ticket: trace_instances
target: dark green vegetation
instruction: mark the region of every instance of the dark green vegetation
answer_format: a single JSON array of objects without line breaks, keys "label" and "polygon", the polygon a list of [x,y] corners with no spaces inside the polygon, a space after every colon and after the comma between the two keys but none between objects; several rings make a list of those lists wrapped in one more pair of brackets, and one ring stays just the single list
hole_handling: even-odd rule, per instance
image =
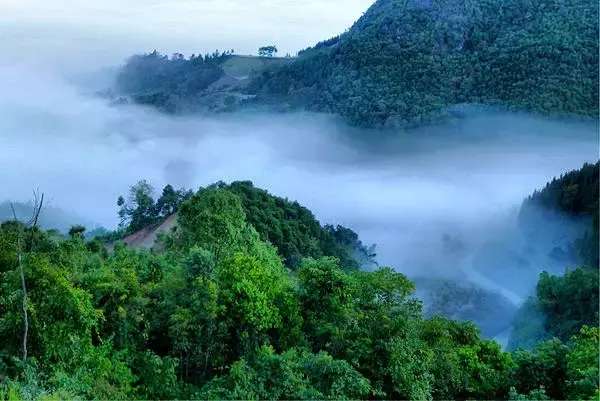
[{"label": "dark green vegetation", "polygon": [[598,209],[599,173],[600,163],[584,165],[581,169],[570,172],[548,183],[544,189],[537,191],[523,204],[520,218],[530,225],[538,215],[540,209],[544,212],[558,213],[571,217],[583,218],[587,223],[584,235],[572,245],[582,267],[567,270],[566,274],[560,277],[542,273],[538,282],[535,295],[526,302],[517,315],[510,347],[530,347],[540,340],[555,337],[565,341],[580,330],[582,325],[598,326],[599,322],[598,310],[599,300],[598,239]]},{"label": "dark green vegetation", "polygon": [[[164,238],[160,252],[130,249],[118,243],[110,253],[99,240],[85,241],[80,226],[73,229],[69,238],[57,238],[43,231],[14,222],[5,222],[0,229],[0,399],[432,399],[522,399],[526,398],[591,399],[598,390],[598,328],[584,327],[571,338],[541,343],[533,352],[504,353],[496,342],[481,339],[476,326],[439,317],[423,318],[420,303],[413,298],[414,285],[403,275],[385,267],[369,272],[350,267],[317,247],[304,248],[304,238],[320,239],[323,231],[356,244],[357,238],[344,230],[320,229],[308,210],[242,182],[229,185],[219,184],[200,190],[176,204],[178,226]],[[281,256],[290,250],[299,259],[287,269]],[[24,354],[23,327],[29,329]],[[23,301],[29,318],[24,321]],[[280,242],[275,247],[264,239]]]},{"label": "dark green vegetation", "polygon": [[181,204],[192,196],[194,192],[183,189],[175,190],[170,184],[164,187],[160,196],[155,202],[154,197],[154,189],[147,181],[143,180],[132,186],[126,199],[121,195],[117,201],[117,206],[119,206],[120,227],[123,235],[129,234],[149,226],[155,225],[165,218],[177,212]]},{"label": "dark green vegetation", "polygon": [[581,169],[573,171],[556,178],[545,186],[541,191],[536,191],[523,205],[520,218],[525,224],[529,223],[528,219],[535,218],[539,210],[562,214],[571,217],[579,218],[590,221],[584,236],[576,241],[574,247],[580,262],[589,266],[598,267],[599,243],[598,233],[599,229],[599,184],[600,162],[595,164],[585,164]]},{"label": "dark green vegetation", "polygon": [[[255,70],[248,80],[239,81],[224,72],[224,65],[231,55],[223,54],[185,59],[179,54],[170,59],[155,53],[133,57],[124,67],[119,80],[121,92],[144,104],[151,104],[170,111],[195,109],[200,105],[213,110],[233,110],[248,103],[255,105],[269,105],[279,109],[301,108],[339,114],[354,125],[376,126],[413,124],[441,116],[451,106],[464,103],[482,103],[554,115],[598,116],[598,2],[593,0],[377,0],[347,32],[302,51],[296,58]],[[221,92],[220,97],[207,88],[212,85]]]},{"label": "dark green vegetation", "polygon": [[175,54],[170,58],[155,51],[149,54],[132,56],[119,73],[117,85],[120,91],[131,96],[136,103],[152,105],[173,113],[181,108],[190,107],[186,104],[192,101],[213,83],[223,76],[223,71],[220,64],[229,54],[216,52],[205,56],[199,55],[192,55],[189,59],[185,59],[182,54]]},{"label": "dark green vegetation", "polygon": [[178,52],[169,57],[155,51],[148,54],[136,55],[129,58],[118,74],[114,95],[118,97],[114,100],[119,103],[126,103],[130,100],[135,103],[152,106],[169,113],[180,113],[204,111],[233,111],[252,97],[245,93],[245,88],[250,80],[260,72],[266,72],[288,63],[290,58],[278,58],[266,55],[265,57],[237,56],[233,50],[204,55],[191,55],[188,59]]},{"label": "dark green vegetation", "polygon": [[220,185],[221,188],[227,188],[239,196],[248,220],[260,235],[262,240],[268,241],[276,247],[283,258],[286,265],[293,268],[299,265],[303,258],[318,258],[324,256],[330,256],[338,258],[343,266],[348,268],[371,267],[375,265],[374,256],[374,246],[366,247],[359,239],[357,234],[350,229],[339,225],[335,227],[328,225],[322,227],[315,218],[311,211],[297,203],[270,194],[266,191],[254,187],[251,182],[234,182],[230,186]]},{"label": "dark green vegetation", "polygon": [[[267,191],[254,187],[251,181],[231,183],[231,185],[218,183],[200,191],[218,188],[231,192],[239,197],[248,222],[255,228],[263,241],[269,242],[276,247],[286,266],[293,268],[297,268],[303,258],[319,258],[323,256],[337,257],[345,268],[372,267],[376,265],[374,258],[374,246],[367,247],[362,244],[355,232],[342,226],[321,226],[310,210],[295,202],[271,195]],[[181,204],[191,196],[193,192],[182,189],[176,190],[170,185],[165,186],[158,200],[154,201],[154,189],[147,181],[140,181],[130,189],[127,201],[122,197],[117,201],[123,229],[107,239],[121,238],[125,235],[131,234],[148,226],[156,225],[172,214],[177,212]]]},{"label": "dark green vegetation", "polygon": [[354,124],[366,126],[412,123],[435,116],[451,105],[469,102],[503,105],[529,111],[553,114],[572,114],[598,116],[598,2],[593,0],[467,0],[378,0],[346,33],[301,52],[292,64],[272,73],[266,73],[254,83],[253,89],[266,98],[275,94],[277,99],[313,110],[338,113]]}]

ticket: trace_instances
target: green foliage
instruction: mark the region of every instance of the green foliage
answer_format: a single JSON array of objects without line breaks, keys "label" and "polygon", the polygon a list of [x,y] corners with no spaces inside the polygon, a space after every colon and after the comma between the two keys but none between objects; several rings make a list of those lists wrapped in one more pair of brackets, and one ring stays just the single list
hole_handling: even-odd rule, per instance
[{"label": "green foliage", "polygon": [[567,397],[570,399],[597,399],[600,392],[600,385],[598,361],[600,360],[600,330],[597,325],[593,327],[584,326],[578,334],[574,336],[572,340],[573,344],[567,358]]},{"label": "green foliage", "polygon": [[578,252],[580,261],[585,265],[598,268],[599,246],[600,241],[598,237],[599,229],[598,223],[599,219],[599,194],[600,161],[595,164],[586,164],[580,169],[571,171],[552,180],[541,191],[536,191],[524,202],[521,212],[520,220],[527,219],[532,209],[539,208],[565,214],[572,217],[587,218],[591,220],[589,226],[583,236],[574,243]]},{"label": "green foliage", "polygon": [[373,249],[367,249],[352,230],[341,226],[321,226],[310,210],[295,202],[271,195],[267,191],[254,187],[252,183],[247,181],[235,182],[228,186],[221,185],[239,196],[249,223],[257,230],[263,240],[268,241],[276,247],[288,267],[296,268],[303,258],[318,258],[324,256],[330,256],[338,258],[345,269],[357,268],[363,265],[374,265],[374,256]]},{"label": "green foliage", "polygon": [[499,345],[495,342],[480,339],[478,331],[471,323],[462,323],[436,317],[425,322],[422,329],[422,339],[432,350],[430,373],[432,377],[432,394],[435,399],[463,399],[467,398],[482,399],[501,399],[505,397],[508,391],[513,364],[510,354],[502,352]]},{"label": "green foliage", "polygon": [[568,351],[568,347],[559,340],[555,339],[540,343],[532,352],[521,351],[517,351],[514,356],[514,360],[517,366],[514,373],[514,386],[521,394],[528,394],[533,391],[543,388],[546,394],[553,399],[566,399],[566,358]]},{"label": "green foliage", "polygon": [[[95,241],[87,241],[78,229],[70,237],[57,237],[14,221],[0,225],[0,400],[127,399],[467,399],[591,398],[597,390],[598,328],[583,327],[570,343],[552,340],[529,352],[506,353],[493,341],[483,340],[472,323],[461,323],[438,317],[423,319],[420,302],[413,298],[414,284],[389,267],[370,271],[346,268],[337,257],[302,258],[296,270],[286,268],[276,248],[252,227],[282,209],[291,214],[277,217],[280,225],[294,228],[281,239],[281,246],[308,225],[342,245],[354,247],[358,240],[353,232],[320,226],[308,211],[301,220],[291,212],[304,209],[249,187],[244,198],[230,187],[214,186],[199,191],[177,207],[178,227],[167,235],[161,252],[130,249],[118,242],[109,252]],[[584,298],[563,299],[578,286],[586,293],[587,271],[575,271],[558,282],[552,276],[541,281],[542,307],[557,311],[555,326],[570,333],[574,318],[588,322],[588,309],[565,308],[563,304]],[[22,322],[22,294],[17,261],[17,238],[28,238],[22,259],[28,290],[27,307],[30,319],[27,361],[21,361]],[[268,213],[253,217],[248,197],[256,192],[259,204],[275,204]]]},{"label": "green foliage", "polygon": [[207,56],[193,55],[187,60],[182,54],[174,53],[171,58],[154,51],[152,53],[132,56],[120,70],[117,80],[117,88],[119,93],[130,96],[136,103],[153,105],[167,112],[174,112],[191,106],[191,101],[211,84],[216,81],[223,75],[223,71],[219,64],[229,56],[229,52],[222,53],[216,52]]},{"label": "green foliage", "polygon": [[551,338],[551,335],[546,330],[546,317],[541,309],[536,297],[529,297],[519,309],[516,314],[513,320],[513,326],[508,345],[509,350],[525,349],[529,350],[534,348],[536,344]]},{"label": "green foliage", "polygon": [[[151,184],[145,180],[141,180],[130,188],[127,200],[122,196],[118,197],[117,204],[119,208],[118,214],[121,221],[119,226],[125,231],[120,234],[130,234],[134,232],[157,223],[176,212],[182,203],[192,195],[191,191],[181,189],[176,191],[171,185],[166,185],[163,189],[161,196],[155,202],[154,197],[154,189]],[[109,236],[105,239],[114,239]]]},{"label": "green foliage", "polygon": [[582,325],[598,326],[599,286],[599,279],[598,270],[592,269],[579,268],[566,273],[563,277],[552,276],[546,273],[541,274],[537,287],[537,296],[540,307],[546,317],[546,328],[550,334],[565,341],[578,332]]},{"label": "green foliage", "polygon": [[336,360],[326,353],[311,354],[307,352],[293,348],[282,354],[276,354],[272,348],[262,347],[256,354],[251,356],[249,361],[243,359],[233,364],[227,375],[215,378],[205,385],[199,398],[208,399],[256,400],[261,399],[321,399],[342,400],[361,399],[369,396],[371,389],[368,380],[363,377],[346,362],[341,360]]},{"label": "green foliage", "polygon": [[[46,385],[71,394],[76,394],[86,398],[125,398],[133,395],[132,386],[133,376],[122,355],[113,348],[109,337],[98,345],[96,334],[103,316],[102,311],[95,308],[90,293],[76,284],[76,266],[87,251],[80,237],[58,244],[51,241],[45,234],[34,229],[27,229],[33,234],[29,252],[23,257],[23,265],[28,286],[27,306],[29,317],[29,334],[27,347],[33,363],[37,359],[36,368],[40,377],[44,377]],[[24,368],[13,358],[19,354],[22,337],[21,288],[15,264],[10,258],[16,258],[15,247],[4,249],[4,263],[0,288],[1,307],[0,312],[0,336],[3,340],[1,355],[8,357],[2,361],[8,372],[18,372]],[[15,226],[3,225],[0,237],[10,235]]]},{"label": "green foliage", "polygon": [[220,188],[212,188],[204,191],[200,191],[191,198],[189,202],[183,204],[180,211],[178,221],[180,228],[178,235],[178,242],[184,246],[194,245],[210,251],[218,258],[226,254],[234,253],[253,239],[255,233],[246,221],[246,217],[239,198],[230,192]]},{"label": "green foliage", "polygon": [[292,104],[314,110],[337,113],[356,125],[373,126],[414,123],[437,116],[449,106],[467,102],[498,104],[542,113],[598,116],[598,3],[591,0],[579,0],[567,3],[557,0],[528,1],[514,0],[459,1],[454,0],[377,0],[346,33],[300,53],[297,60],[275,72],[264,74],[253,82],[250,89],[267,99],[273,96]]},{"label": "green foliage", "polygon": [[598,231],[598,215],[599,171],[600,163],[584,165],[581,169],[572,171],[552,180],[542,190],[537,191],[524,202],[520,214],[520,219],[525,226],[530,224],[536,226],[535,220],[537,211],[541,210],[543,219],[546,212],[563,214],[569,218],[585,219],[586,225],[583,237],[575,241],[574,247],[578,252],[579,259],[583,266],[576,269],[571,269],[562,276],[554,276],[547,273],[542,273],[538,282],[535,295],[523,305],[516,317],[510,348],[531,348],[536,342],[554,337],[567,341],[585,325],[595,326],[599,324],[599,308]]},{"label": "green foliage", "polygon": [[568,272],[563,276],[554,276],[545,272],[541,274],[537,286],[535,297],[531,297],[520,309],[514,321],[515,328],[511,340],[510,349],[522,348],[529,349],[542,340],[556,337],[566,342],[585,325],[598,326],[599,322],[599,274],[597,269],[589,268],[578,268]]},{"label": "green foliage", "polygon": [[[564,344],[560,340],[556,339],[541,343],[531,352],[521,351],[516,351],[514,359],[517,366],[513,373],[515,387],[511,392],[511,399],[533,399],[537,395],[547,396],[551,399],[596,399],[600,388],[598,368],[600,339],[599,330],[596,324],[596,327],[583,326],[580,331]],[[523,396],[519,394],[529,394],[529,396]]]},{"label": "green foliage", "polygon": [[556,178],[549,182],[541,191],[536,191],[527,199],[526,204],[532,204],[574,215],[591,215],[598,212],[598,196],[599,186],[600,162],[593,164],[586,163],[581,169],[571,171]]},{"label": "green foliage", "polygon": [[246,255],[239,253],[226,258],[216,269],[216,280],[220,284],[218,303],[222,309],[222,313],[216,317],[227,326],[236,329],[231,331],[231,340],[242,353],[252,350],[268,341],[267,332],[271,330],[283,329],[284,318],[282,314],[283,310],[282,306],[289,302],[288,298],[293,297],[291,283],[274,251],[266,246],[265,254],[254,256]]},{"label": "green foliage", "polygon": [[528,401],[526,400],[537,401],[550,400],[543,389],[532,390],[529,394],[519,394],[513,386],[509,393],[509,400],[514,401]]},{"label": "green foliage", "polygon": [[267,45],[269,46],[264,46],[259,48],[258,51],[259,56],[264,57],[273,57],[278,51],[277,47],[273,45]]},{"label": "green foliage", "polygon": [[134,367],[137,378],[136,383],[143,391],[143,395],[149,399],[175,399],[180,393],[180,388],[181,384],[178,382],[176,374],[178,362],[176,359],[168,356],[162,358],[151,351],[139,352],[133,362]]}]

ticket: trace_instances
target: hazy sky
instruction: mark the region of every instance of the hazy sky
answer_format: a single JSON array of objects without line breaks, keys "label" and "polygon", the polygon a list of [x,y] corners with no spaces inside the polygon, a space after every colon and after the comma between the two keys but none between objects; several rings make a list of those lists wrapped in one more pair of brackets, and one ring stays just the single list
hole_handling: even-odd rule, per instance
[{"label": "hazy sky", "polygon": [[181,51],[186,54],[211,51],[218,49],[234,49],[241,54],[255,53],[258,46],[272,43],[278,45],[281,56],[288,52],[292,54],[305,47],[345,31],[369,6],[374,0],[112,0],[0,0],[0,51],[12,62],[31,62],[57,65],[61,68],[74,68],[73,58],[93,59],[98,65],[115,64],[133,52],[151,51],[155,48],[167,52]]}]

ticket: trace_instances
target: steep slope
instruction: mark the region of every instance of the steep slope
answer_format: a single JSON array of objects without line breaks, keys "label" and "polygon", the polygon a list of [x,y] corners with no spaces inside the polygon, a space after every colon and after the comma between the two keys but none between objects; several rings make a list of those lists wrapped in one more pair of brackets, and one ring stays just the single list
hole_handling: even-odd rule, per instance
[{"label": "steep slope", "polygon": [[[573,245],[574,250],[578,257],[580,263],[598,268],[599,241],[598,237],[599,187],[600,162],[593,164],[585,164],[581,169],[572,171],[552,180],[542,190],[534,192],[523,204],[520,214],[520,223],[524,228],[533,227],[539,231],[539,227],[543,227],[549,215],[559,215],[569,219],[577,219],[583,221],[583,225],[581,238],[577,239]],[[540,235],[541,233],[533,231],[530,235]]]},{"label": "steep slope", "polygon": [[416,122],[439,114],[448,106],[465,102],[481,102],[552,114],[598,115],[598,3],[591,0],[564,1],[560,0],[487,0],[483,1],[433,0],[378,0],[346,33],[302,52],[297,60],[276,72],[264,74],[250,86],[265,101],[285,101],[294,106],[340,114],[354,124],[367,126]]},{"label": "steep slope", "polygon": [[341,226],[334,227],[329,225],[322,226],[310,210],[294,201],[275,196],[262,189],[254,187],[251,181],[237,181],[226,187],[240,197],[248,221],[258,232],[263,240],[268,241],[277,247],[286,264],[291,267],[297,267],[302,258],[308,257],[317,258],[324,256],[333,256],[339,259],[343,267],[360,268],[371,268],[376,267],[374,247],[368,248],[358,239],[358,235],[348,228]]},{"label": "steep slope", "polygon": [[[350,229],[339,225],[335,227],[328,225],[322,226],[310,210],[296,202],[270,194],[265,190],[255,187],[251,181],[238,181],[228,185],[220,182],[199,191],[207,191],[217,188],[234,194],[240,201],[245,217],[264,241],[268,241],[275,246],[286,265],[291,268],[297,268],[304,258],[317,258],[328,256],[337,258],[343,267],[349,269],[365,268],[369,269],[377,267],[375,259],[374,246],[366,247],[359,239],[357,234]],[[159,243],[160,235],[172,232],[177,226],[177,212],[167,216],[147,218],[153,223],[140,229],[130,230],[131,226],[123,231],[130,234],[121,239],[128,246],[139,249],[150,249],[163,246]],[[145,213],[140,209],[131,211],[140,215]],[[147,210],[157,210],[152,204]],[[185,201],[188,197],[182,197],[181,202]],[[179,203],[174,210],[179,208]]]},{"label": "steep slope", "polygon": [[150,249],[154,248],[161,234],[167,234],[173,230],[176,226],[177,220],[177,214],[175,213],[168,217],[159,224],[152,226],[146,227],[123,238],[123,242],[127,245],[133,248],[146,249]]}]

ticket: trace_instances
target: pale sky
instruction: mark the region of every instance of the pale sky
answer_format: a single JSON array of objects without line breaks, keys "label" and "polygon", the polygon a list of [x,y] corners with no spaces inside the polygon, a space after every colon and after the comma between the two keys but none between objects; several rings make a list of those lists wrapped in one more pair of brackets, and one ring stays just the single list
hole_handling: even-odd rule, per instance
[{"label": "pale sky", "polygon": [[0,48],[4,61],[19,62],[24,61],[62,66],[73,65],[74,59],[104,65],[119,63],[131,53],[158,50],[169,53],[177,51],[187,54],[212,51],[216,49],[234,49],[239,54],[254,54],[258,46],[276,43],[282,56],[288,52],[292,54],[305,47],[345,31],[369,6],[374,0],[0,0]]}]

